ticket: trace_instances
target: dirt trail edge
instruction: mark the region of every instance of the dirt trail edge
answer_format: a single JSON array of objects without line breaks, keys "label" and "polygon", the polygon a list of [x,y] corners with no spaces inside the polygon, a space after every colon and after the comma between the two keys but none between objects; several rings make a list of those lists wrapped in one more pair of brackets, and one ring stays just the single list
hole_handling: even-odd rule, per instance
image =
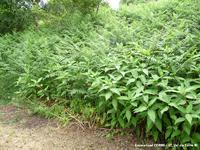
[{"label": "dirt trail edge", "polygon": [[88,129],[84,130],[80,129],[77,125],[68,125],[67,127],[63,128],[57,124],[56,120],[50,120],[42,118],[35,116],[29,115],[27,110],[18,108],[12,105],[6,105],[4,106],[0,106],[0,150],[80,150],[117,150],[126,149],[137,150],[134,146],[134,142],[130,139],[126,138],[120,138],[116,140],[108,140],[105,136],[101,136],[106,133],[102,131]]}]

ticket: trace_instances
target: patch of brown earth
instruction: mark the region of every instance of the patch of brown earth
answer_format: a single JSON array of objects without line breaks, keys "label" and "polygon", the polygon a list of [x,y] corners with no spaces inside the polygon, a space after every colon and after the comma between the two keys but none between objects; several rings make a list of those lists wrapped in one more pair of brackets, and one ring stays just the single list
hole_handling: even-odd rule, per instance
[{"label": "patch of brown earth", "polygon": [[117,150],[128,149],[134,150],[138,149],[134,147],[133,139],[123,138],[118,137],[116,140],[109,140],[104,136],[106,131],[88,129],[82,130],[84,129],[79,128],[76,124],[72,123],[68,126],[63,128],[57,124],[55,120],[50,120],[38,117],[39,116],[31,116],[27,110],[18,108],[12,105],[5,106],[0,106],[0,150]]}]

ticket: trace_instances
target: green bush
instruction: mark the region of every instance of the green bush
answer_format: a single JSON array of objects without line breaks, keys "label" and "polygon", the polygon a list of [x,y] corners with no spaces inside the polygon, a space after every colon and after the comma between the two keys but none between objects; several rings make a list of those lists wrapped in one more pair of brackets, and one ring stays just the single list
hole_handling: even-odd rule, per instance
[{"label": "green bush", "polygon": [[26,100],[29,99],[34,99],[47,105],[52,103],[59,104],[70,109],[76,113],[83,114],[86,118],[94,119],[97,123],[110,128],[132,128],[141,136],[152,137],[156,141],[167,143],[175,143],[179,144],[190,143],[199,144],[200,138],[200,110],[200,78],[199,74],[200,70],[200,48],[199,37],[200,5],[199,1],[194,2],[190,0],[179,1],[177,0],[160,0],[128,6],[122,6],[122,10],[117,13],[111,11],[103,7],[95,19],[89,16],[82,17],[76,14],[57,23],[53,24],[47,28],[42,28],[37,32],[29,30],[24,33],[18,33],[12,36],[8,35],[0,39],[0,63],[1,70],[8,76],[14,75],[17,78],[17,93]]},{"label": "green bush", "polygon": [[[25,0],[1,0],[0,3],[0,34],[4,34],[10,32],[17,31],[21,31],[25,29],[30,23],[31,22],[33,21],[33,17],[31,11],[26,4],[25,5]],[[26,0],[26,1],[27,3],[28,1]]]},{"label": "green bush", "polygon": [[100,4],[101,0],[72,0],[73,6],[78,8],[81,12],[86,13],[96,10],[97,8]]},{"label": "green bush", "polygon": [[73,12],[77,12],[78,11],[84,14],[90,14],[94,12],[96,12],[94,11],[98,9],[97,8],[100,4],[101,0],[62,0],[58,1],[56,0],[52,0],[54,1],[50,1],[50,3],[47,8],[49,12],[51,12],[55,14],[62,14],[68,12],[68,15]]}]

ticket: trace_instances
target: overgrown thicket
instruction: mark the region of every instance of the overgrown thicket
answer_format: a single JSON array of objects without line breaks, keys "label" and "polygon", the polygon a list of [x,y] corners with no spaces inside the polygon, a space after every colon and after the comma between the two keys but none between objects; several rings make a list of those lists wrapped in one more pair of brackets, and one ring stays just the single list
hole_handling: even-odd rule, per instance
[{"label": "overgrown thicket", "polygon": [[66,17],[60,21],[52,21],[52,25],[45,26],[36,31],[29,29],[22,33],[16,33],[12,35],[7,35],[0,38],[0,86],[1,90],[0,97],[3,97],[7,90],[15,88],[16,95],[23,98],[25,102],[30,102],[36,100],[48,106],[57,105],[61,105],[64,113],[66,109],[83,115],[88,119],[94,121],[98,124],[111,128],[132,128],[141,136],[152,137],[156,141],[160,141],[168,143],[199,143],[200,139],[200,45],[200,1],[196,0],[160,0],[136,5],[123,6],[121,10],[117,13],[111,11],[103,7],[95,18],[88,15],[84,16],[77,14]]},{"label": "overgrown thicket", "polygon": [[29,3],[30,5],[31,0],[1,0],[0,3],[0,34],[4,34],[15,31],[21,31],[23,30],[33,22],[34,18],[32,13],[29,7],[30,7]]},{"label": "overgrown thicket", "polygon": [[71,13],[78,11],[82,13],[83,14],[90,14],[96,12],[101,2],[101,0],[58,0],[60,1],[55,0],[51,0],[48,6],[48,11],[54,14],[58,14],[62,15],[68,13],[68,16],[70,12]]},{"label": "overgrown thicket", "polygon": [[58,16],[63,15],[61,16],[70,15],[70,13],[73,13],[78,12],[82,14],[90,14],[95,12],[99,6],[101,1],[102,0],[53,0],[49,1],[48,5],[43,8],[39,8],[38,4],[39,0],[1,0],[0,3],[0,35],[3,34],[15,32],[20,31],[22,31],[31,25],[35,25],[37,26],[38,17],[41,17],[35,15],[39,13],[44,13],[38,10],[45,9],[47,14],[55,15]]}]

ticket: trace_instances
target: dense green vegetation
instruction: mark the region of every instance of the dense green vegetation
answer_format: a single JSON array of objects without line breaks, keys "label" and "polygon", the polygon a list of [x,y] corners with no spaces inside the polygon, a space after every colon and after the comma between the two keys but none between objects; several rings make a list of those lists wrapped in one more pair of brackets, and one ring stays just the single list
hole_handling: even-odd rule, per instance
[{"label": "dense green vegetation", "polygon": [[[6,34],[0,38],[0,99],[7,99],[10,97],[17,99],[24,103],[32,104],[37,102],[40,106],[45,106],[45,111],[52,110],[50,113],[46,113],[47,117],[53,112],[56,112],[56,116],[62,117],[67,116],[68,112],[79,114],[85,120],[93,122],[99,125],[111,128],[133,128],[136,133],[140,136],[153,137],[153,140],[168,143],[200,143],[200,137],[200,21],[200,0],[159,0],[127,5],[123,5],[119,12],[114,12],[105,7],[100,8],[98,14],[83,14],[76,12],[72,14],[66,14],[59,17],[54,14],[50,15],[41,10],[34,13],[39,14],[40,25],[36,27],[34,25],[21,32],[10,34]],[[40,107],[35,111],[42,111]],[[45,21],[47,17],[49,21]]]},{"label": "dense green vegetation", "polygon": [[[19,31],[23,30],[29,25],[30,25],[33,20],[34,16],[31,11],[28,7],[30,7],[23,1],[25,0],[1,0],[0,3],[0,34],[4,34],[13,31]],[[27,0],[27,2],[30,2],[30,0]]]}]

